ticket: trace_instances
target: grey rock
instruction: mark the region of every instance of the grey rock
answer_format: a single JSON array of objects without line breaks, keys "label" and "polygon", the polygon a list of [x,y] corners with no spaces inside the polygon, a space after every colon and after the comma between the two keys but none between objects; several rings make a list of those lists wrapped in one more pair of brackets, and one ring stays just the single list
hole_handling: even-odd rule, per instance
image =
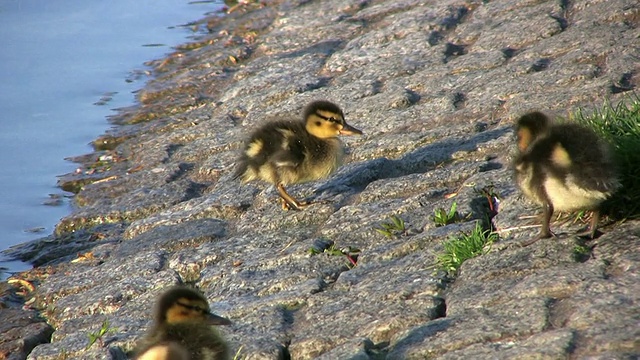
[{"label": "grey rock", "polygon": [[[622,102],[637,83],[638,61],[638,14],[635,0],[551,1],[354,1],[282,0],[249,7],[224,17],[208,19],[209,34],[198,40],[204,45],[156,63],[162,71],[139,94],[140,105],[123,110],[111,120],[130,125],[109,132],[110,148],[75,158],[85,172],[64,178],[63,184],[76,185],[78,210],[60,222],[54,235],[10,249],[9,254],[39,266],[18,276],[37,285],[29,303],[55,330],[50,343],[36,346],[28,358],[120,359],[129,354],[150,324],[155,299],[164,289],[179,282],[195,285],[204,292],[214,312],[232,319],[233,325],[219,329],[242,359],[288,359],[558,358],[632,359],[640,356],[639,221],[602,227],[603,235],[591,244],[588,256],[576,256],[575,246],[584,244],[572,234],[584,224],[563,221],[552,225],[558,236],[522,248],[519,243],[537,234],[536,206],[523,198],[512,181],[513,118],[533,108],[565,115],[580,108],[592,109],[605,99]],[[348,156],[343,166],[328,179],[287,188],[294,196],[317,202],[302,211],[282,211],[274,187],[259,182],[242,185],[231,177],[245,135],[264,121],[282,117],[298,118],[308,101],[324,98],[340,103],[350,124],[364,130],[365,136],[344,138]],[[447,239],[472,231],[478,223],[491,227],[501,238],[482,255],[463,263],[455,279],[437,270],[436,263]],[[434,209],[448,209],[455,203],[463,221],[438,228],[433,220]],[[88,334],[98,330],[106,319],[112,330],[87,350]],[[406,225],[385,235],[376,231],[395,215]],[[119,161],[93,172],[88,171],[103,154]]]},{"label": "grey rock", "polygon": [[35,311],[26,311],[16,308],[4,308],[0,310],[0,317],[2,321],[0,328],[0,333],[2,333],[2,341],[0,344],[0,357],[3,359],[23,359],[38,345],[49,342],[54,329],[41,318],[40,319]]}]

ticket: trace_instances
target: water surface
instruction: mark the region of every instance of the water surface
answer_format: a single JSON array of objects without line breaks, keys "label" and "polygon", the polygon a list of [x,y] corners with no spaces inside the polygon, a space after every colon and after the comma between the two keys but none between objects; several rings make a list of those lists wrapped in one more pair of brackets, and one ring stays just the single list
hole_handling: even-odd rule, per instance
[{"label": "water surface", "polygon": [[[72,172],[76,166],[64,158],[91,152],[90,142],[111,127],[105,118],[113,113],[113,109],[134,104],[133,91],[140,89],[148,78],[143,77],[133,81],[132,74],[144,69],[143,63],[171,52],[171,46],[186,42],[194,34],[190,26],[182,26],[218,10],[221,2],[190,2],[183,0],[92,1],[80,0],[47,1],[37,0],[5,0],[0,2],[0,116],[0,232],[0,250],[51,234],[57,222],[72,211],[69,196],[56,187],[56,176]],[[12,271],[25,270],[29,265],[0,257],[0,266]],[[49,193],[63,198],[57,205],[44,205],[51,202]],[[8,275],[0,269],[0,279]]]}]

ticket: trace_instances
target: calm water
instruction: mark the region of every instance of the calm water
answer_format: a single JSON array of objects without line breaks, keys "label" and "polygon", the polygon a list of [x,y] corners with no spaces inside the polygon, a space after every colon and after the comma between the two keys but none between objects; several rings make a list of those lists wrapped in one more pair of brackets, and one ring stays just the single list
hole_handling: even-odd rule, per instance
[{"label": "calm water", "polygon": [[[184,0],[116,0],[106,1],[66,0],[56,1],[32,0],[1,0],[0,6],[0,250],[51,234],[57,222],[71,211],[70,199],[56,185],[56,176],[71,172],[76,168],[64,158],[91,152],[90,142],[110,127],[106,117],[114,113],[112,109],[131,105],[135,101],[132,92],[144,86],[145,77],[129,82],[135,70],[144,70],[144,61],[159,58],[172,51],[170,47],[188,41],[193,34],[191,28],[182,26],[219,9],[221,1],[191,3]],[[0,267],[8,268],[9,272],[27,269],[28,265],[0,258]],[[45,205],[50,200],[50,194],[64,196],[59,205]],[[99,101],[106,95],[109,100],[104,105]],[[0,269],[0,279],[8,275]]]}]

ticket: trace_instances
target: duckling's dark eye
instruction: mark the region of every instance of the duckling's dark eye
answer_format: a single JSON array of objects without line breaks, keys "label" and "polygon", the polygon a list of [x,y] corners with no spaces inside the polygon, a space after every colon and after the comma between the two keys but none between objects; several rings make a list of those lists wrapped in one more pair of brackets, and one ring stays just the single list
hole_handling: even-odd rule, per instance
[{"label": "duckling's dark eye", "polygon": [[[316,113],[317,116],[324,120],[332,122],[332,123],[341,124],[341,121],[333,117],[327,117],[319,113]],[[320,125],[319,122],[318,125]]]}]

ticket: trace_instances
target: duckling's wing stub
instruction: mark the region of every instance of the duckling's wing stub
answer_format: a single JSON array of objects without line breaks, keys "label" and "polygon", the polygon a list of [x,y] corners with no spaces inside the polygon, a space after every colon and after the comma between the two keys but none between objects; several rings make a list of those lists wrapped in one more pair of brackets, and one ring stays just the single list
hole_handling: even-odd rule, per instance
[{"label": "duckling's wing stub", "polygon": [[304,158],[304,147],[300,140],[300,136],[303,136],[305,132],[304,125],[298,121],[278,121],[269,123],[255,131],[247,142],[236,172],[236,177],[242,177],[245,181],[257,178],[261,178],[266,181],[273,182],[270,175],[265,177],[265,164],[272,170],[279,166],[296,167]]},{"label": "duckling's wing stub", "polygon": [[582,188],[588,190],[593,190],[605,193],[615,191],[619,185],[616,166],[611,156],[609,147],[591,130],[571,124],[555,126],[550,137],[558,143],[552,158],[556,166],[564,164],[573,181]]},{"label": "duckling's wing stub", "polygon": [[301,142],[293,139],[286,144],[283,144],[283,148],[273,154],[269,160],[271,162],[278,168],[296,168],[304,161],[305,157],[305,149]]}]

